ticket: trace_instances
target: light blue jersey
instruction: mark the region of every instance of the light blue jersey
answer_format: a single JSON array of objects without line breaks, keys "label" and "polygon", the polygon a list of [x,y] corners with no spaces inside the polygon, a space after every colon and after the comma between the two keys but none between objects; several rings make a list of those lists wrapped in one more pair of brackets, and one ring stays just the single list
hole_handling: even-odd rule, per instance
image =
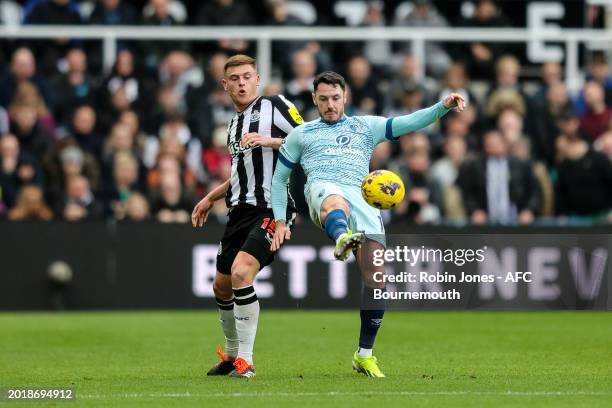
[{"label": "light blue jersey", "polygon": [[[287,201],[286,188],[291,170],[297,163],[301,165],[307,177],[305,196],[308,202],[313,220],[320,225],[318,218],[319,209],[323,199],[331,193],[348,192],[343,195],[352,206],[366,204],[363,199],[358,200],[354,197],[361,197],[360,192],[361,183],[369,172],[369,163],[374,148],[381,142],[397,140],[401,136],[426,127],[440,118],[448,111],[441,102],[426,109],[420,110],[409,115],[389,119],[375,116],[366,116],[344,117],[336,123],[331,124],[318,120],[303,124],[293,129],[283,142],[272,183],[272,206],[276,220],[285,220]],[[360,202],[349,202],[347,195]]]}]

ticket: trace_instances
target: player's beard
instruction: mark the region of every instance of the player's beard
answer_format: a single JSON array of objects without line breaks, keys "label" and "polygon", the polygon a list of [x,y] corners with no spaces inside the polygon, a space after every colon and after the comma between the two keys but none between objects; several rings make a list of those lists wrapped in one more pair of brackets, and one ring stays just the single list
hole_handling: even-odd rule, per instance
[{"label": "player's beard", "polygon": [[337,119],[333,120],[334,121],[326,120],[325,117],[325,113],[327,112],[323,112],[319,109],[318,109],[322,123],[323,122],[331,125],[337,123],[343,117],[344,113],[344,109],[343,108],[341,112],[340,109],[337,113]]}]

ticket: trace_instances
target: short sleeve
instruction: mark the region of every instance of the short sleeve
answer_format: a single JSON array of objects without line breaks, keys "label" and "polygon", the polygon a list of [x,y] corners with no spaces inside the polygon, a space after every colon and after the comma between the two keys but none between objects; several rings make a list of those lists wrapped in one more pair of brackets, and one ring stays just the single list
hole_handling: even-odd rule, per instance
[{"label": "short sleeve", "polygon": [[287,135],[294,128],[304,123],[304,121],[298,110],[293,103],[282,95],[278,95],[270,98],[273,106],[273,111],[274,125],[283,131]]}]

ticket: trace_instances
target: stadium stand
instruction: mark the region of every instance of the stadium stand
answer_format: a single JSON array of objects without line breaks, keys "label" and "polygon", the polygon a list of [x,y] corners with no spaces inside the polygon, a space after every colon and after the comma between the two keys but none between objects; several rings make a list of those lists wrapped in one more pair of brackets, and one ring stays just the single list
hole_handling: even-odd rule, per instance
[{"label": "stadium stand", "polygon": [[[586,80],[577,93],[567,87],[561,64],[552,60],[541,65],[528,62],[524,46],[482,43],[427,43],[424,77],[416,69],[420,61],[407,42],[374,39],[348,42],[290,40],[273,42],[270,91],[280,89],[310,119],[314,117],[309,97],[314,73],[330,68],[345,74],[352,94],[348,114],[398,115],[413,112],[452,92],[461,92],[471,105],[464,115],[451,115],[406,142],[379,148],[372,161],[372,168],[393,168],[403,176],[409,191],[403,205],[386,215],[386,222],[405,218],[417,224],[541,224],[552,225],[612,223],[612,77],[606,52],[585,49],[583,72]],[[188,214],[198,198],[227,178],[230,169],[224,131],[234,109],[219,83],[225,58],[236,53],[256,54],[253,41],[221,38],[214,42],[118,40],[115,63],[110,71],[104,71],[101,42],[77,39],[3,39],[0,43],[0,219],[121,219],[189,222]],[[247,25],[290,27],[338,25],[361,27],[515,27],[525,23],[491,0],[480,0],[457,11],[443,2],[420,0],[401,2],[340,2],[270,0],[250,2],[235,0],[194,1],[160,0],[140,1],[0,0],[0,21],[4,27],[43,24],[65,25],[228,26]],[[509,196],[493,208],[490,198],[497,176],[510,183]],[[508,165],[508,178],[482,160],[492,154]],[[223,208],[214,211],[223,221]]]}]

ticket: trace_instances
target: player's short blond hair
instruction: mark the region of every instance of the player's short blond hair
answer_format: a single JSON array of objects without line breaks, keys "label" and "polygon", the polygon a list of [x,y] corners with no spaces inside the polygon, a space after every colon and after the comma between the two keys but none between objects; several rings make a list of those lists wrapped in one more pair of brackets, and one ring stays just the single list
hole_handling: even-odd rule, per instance
[{"label": "player's short blond hair", "polygon": [[242,54],[238,54],[231,57],[226,60],[224,67],[224,73],[231,67],[235,67],[245,65],[252,65],[256,70],[256,59],[247,55]]}]

